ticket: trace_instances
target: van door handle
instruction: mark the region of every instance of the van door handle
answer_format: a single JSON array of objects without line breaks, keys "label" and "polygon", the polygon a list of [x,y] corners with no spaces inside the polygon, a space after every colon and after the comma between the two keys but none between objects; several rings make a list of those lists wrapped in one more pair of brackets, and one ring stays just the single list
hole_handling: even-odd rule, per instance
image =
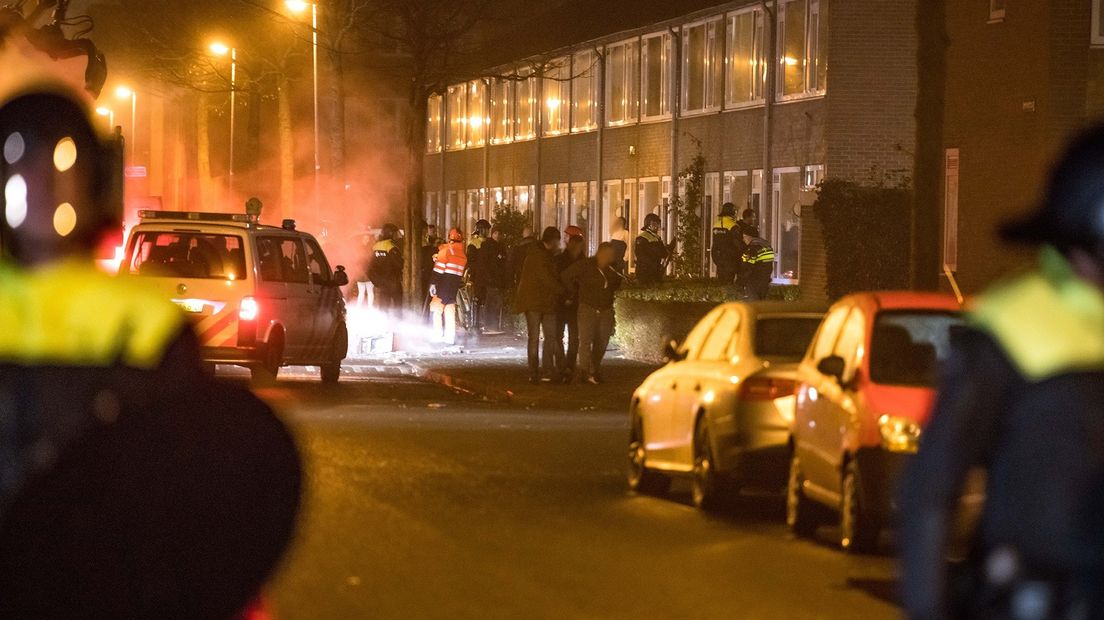
[{"label": "van door handle", "polygon": [[671,390],[677,390],[678,386],[678,384],[677,382],[673,382],[671,385]]},{"label": "van door handle", "polygon": [[699,383],[700,384],[696,384],[694,388],[694,391],[699,392],[701,391],[701,384]]}]

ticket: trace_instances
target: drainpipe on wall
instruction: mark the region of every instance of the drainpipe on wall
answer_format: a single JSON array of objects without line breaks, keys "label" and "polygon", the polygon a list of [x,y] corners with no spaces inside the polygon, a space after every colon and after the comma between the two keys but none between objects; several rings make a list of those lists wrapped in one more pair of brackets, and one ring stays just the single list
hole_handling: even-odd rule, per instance
[{"label": "drainpipe on wall", "polygon": [[[681,104],[682,46],[680,30],[673,27],[668,29],[672,37],[672,49],[674,72],[670,97],[671,127],[670,139],[671,165],[671,202],[678,193],[679,181],[679,120]],[[677,225],[672,226],[668,206],[662,216],[667,226],[666,242],[670,242],[675,233],[674,229]],[[647,69],[642,66],[642,71]]]},{"label": "drainpipe on wall", "polygon": [[[764,98],[763,137],[763,158],[762,191],[760,196],[759,215],[759,222],[763,222],[763,214],[770,211],[773,198],[772,142],[772,127],[773,107],[776,90],[775,84],[778,61],[776,37],[777,27],[777,21],[774,7],[765,3],[761,4],[766,20],[765,36],[766,42],[766,74]],[[761,235],[765,238],[770,238],[770,231],[760,230]]]},{"label": "drainpipe on wall", "polygon": [[604,136],[606,124],[606,79],[605,46],[600,49],[595,49],[599,59],[599,82],[597,98],[598,108],[597,122],[598,121],[596,144],[597,151],[596,174],[596,188],[597,196],[590,197],[588,187],[588,200],[593,199],[594,207],[591,217],[593,231],[587,231],[593,245],[602,241],[606,231],[610,229],[611,223],[605,221],[603,200],[604,184]]}]

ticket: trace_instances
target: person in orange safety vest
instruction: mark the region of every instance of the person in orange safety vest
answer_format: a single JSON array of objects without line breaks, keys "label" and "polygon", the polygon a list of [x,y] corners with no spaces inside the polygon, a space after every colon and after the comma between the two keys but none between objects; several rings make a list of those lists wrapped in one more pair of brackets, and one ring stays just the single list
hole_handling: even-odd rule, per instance
[{"label": "person in orange safety vest", "polygon": [[467,268],[467,261],[462,232],[454,228],[449,231],[448,241],[440,246],[434,258],[434,266],[430,284],[431,306],[431,321],[434,339],[447,345],[454,345],[456,340],[456,326],[457,318],[456,307],[458,291],[463,287],[463,278]]}]

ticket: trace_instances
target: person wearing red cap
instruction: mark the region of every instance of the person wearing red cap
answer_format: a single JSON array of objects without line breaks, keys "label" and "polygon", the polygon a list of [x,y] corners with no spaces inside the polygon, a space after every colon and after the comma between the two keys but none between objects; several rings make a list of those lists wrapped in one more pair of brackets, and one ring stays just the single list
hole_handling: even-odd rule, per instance
[{"label": "person wearing red cap", "polygon": [[436,255],[430,287],[431,303],[431,320],[433,339],[449,346],[456,344],[456,325],[457,319],[456,308],[458,292],[463,285],[463,278],[467,270],[468,260],[465,251],[463,233],[455,228],[449,230],[448,241],[440,246]]}]

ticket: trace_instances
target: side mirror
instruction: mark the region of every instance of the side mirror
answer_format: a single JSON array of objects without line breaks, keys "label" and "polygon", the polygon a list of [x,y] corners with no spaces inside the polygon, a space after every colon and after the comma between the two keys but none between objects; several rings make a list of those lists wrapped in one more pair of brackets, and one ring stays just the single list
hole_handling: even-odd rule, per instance
[{"label": "side mirror", "polygon": [[663,351],[663,359],[668,362],[675,362],[683,360],[685,356],[680,352],[677,341],[672,339],[667,342]]},{"label": "side mirror", "polygon": [[349,279],[344,266],[338,265],[331,281],[332,285],[339,287],[349,285]]},{"label": "side mirror", "polygon": [[843,376],[846,369],[846,363],[844,359],[837,355],[831,355],[820,360],[817,365],[817,369],[821,374],[835,378],[837,382],[842,385],[843,381]]}]

